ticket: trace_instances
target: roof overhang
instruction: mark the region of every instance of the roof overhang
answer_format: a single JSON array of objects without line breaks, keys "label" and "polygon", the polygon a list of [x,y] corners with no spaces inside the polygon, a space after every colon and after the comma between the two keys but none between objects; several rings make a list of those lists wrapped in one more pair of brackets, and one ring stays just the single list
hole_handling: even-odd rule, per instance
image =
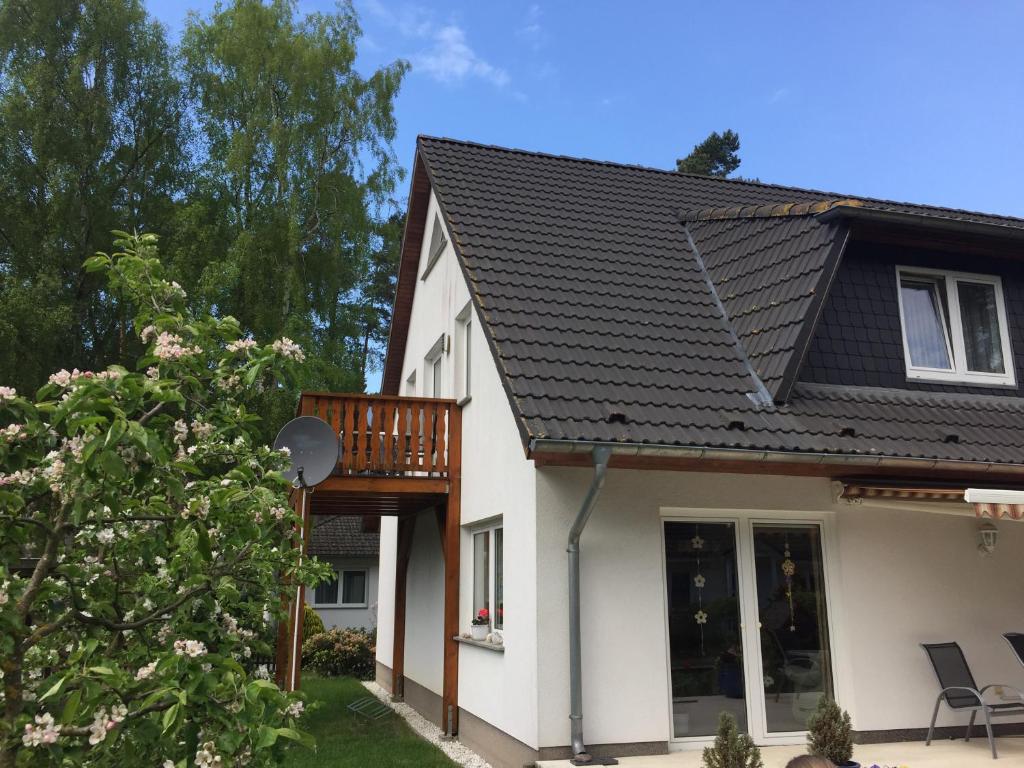
[{"label": "roof overhang", "polygon": [[814,214],[821,221],[829,221],[843,219],[848,221],[962,234],[994,239],[1024,241],[1024,228],[1004,225],[931,215],[919,214],[857,205],[835,204],[823,212]]},{"label": "roof overhang", "polygon": [[426,218],[430,197],[431,183],[418,147],[414,160],[408,200],[408,206],[401,247],[397,286],[392,311],[388,345],[381,385],[381,394],[395,395],[399,393],[414,294],[418,277],[420,252],[426,226]]},{"label": "roof overhang", "polygon": [[609,466],[634,469],[735,472],[769,474],[796,474],[838,477],[849,473],[850,469],[880,471],[890,475],[953,476],[960,478],[995,477],[1020,477],[1024,482],[1024,464],[919,458],[861,454],[817,453],[810,452],[654,444],[623,443],[533,438],[529,445],[529,456],[540,466],[589,466],[591,454],[596,446],[609,447],[613,453]]}]

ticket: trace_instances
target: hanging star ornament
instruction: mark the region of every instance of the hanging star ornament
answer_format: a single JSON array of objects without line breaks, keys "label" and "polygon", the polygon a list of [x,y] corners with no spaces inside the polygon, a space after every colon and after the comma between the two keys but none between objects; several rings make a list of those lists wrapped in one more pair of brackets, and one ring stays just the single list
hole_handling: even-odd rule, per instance
[{"label": "hanging star ornament", "polygon": [[697,624],[702,625],[707,623],[708,615],[705,611],[699,610],[694,616]]},{"label": "hanging star ornament", "polygon": [[694,550],[699,550],[703,549],[705,541],[699,534],[694,536],[691,540],[691,545]]},{"label": "hanging star ornament", "polygon": [[698,573],[694,578],[694,585],[699,589],[703,588],[706,584],[706,580],[704,576]]}]

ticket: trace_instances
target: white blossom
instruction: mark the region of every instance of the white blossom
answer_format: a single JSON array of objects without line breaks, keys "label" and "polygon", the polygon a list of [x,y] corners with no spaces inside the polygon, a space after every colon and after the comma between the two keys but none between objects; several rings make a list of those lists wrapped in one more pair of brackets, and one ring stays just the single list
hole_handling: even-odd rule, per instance
[{"label": "white blossom", "polygon": [[177,655],[182,656],[188,656],[192,658],[196,658],[204,655],[208,652],[205,645],[202,641],[194,640],[176,640],[174,643],[174,650]]},{"label": "white blossom", "polygon": [[29,723],[25,725],[22,741],[25,747],[35,747],[45,744],[52,744],[56,742],[60,734],[62,726],[56,724],[51,713],[43,713],[34,717],[34,723]]},{"label": "white blossom", "polygon": [[283,337],[273,342],[272,347],[275,352],[281,356],[288,359],[292,359],[298,362],[304,362],[305,356],[299,345],[287,337]]},{"label": "white blossom", "polygon": [[135,678],[138,681],[149,679],[155,671],[158,663],[155,661],[141,667],[136,673]]},{"label": "white blossom", "polygon": [[216,754],[214,742],[208,741],[201,745],[196,753],[195,762],[197,768],[219,768],[222,764],[222,758]]},{"label": "white blossom", "polygon": [[7,440],[12,440],[26,437],[25,426],[15,423],[0,430],[0,436]]},{"label": "white blossom", "polygon": [[0,402],[6,402],[11,400],[15,398],[17,394],[16,389],[12,388],[13,387],[0,386]]},{"label": "white blossom", "polygon": [[183,346],[181,337],[168,332],[161,332],[157,338],[154,346],[153,353],[155,356],[163,360],[176,360],[186,356],[197,354],[201,351],[198,347],[191,347]]},{"label": "white blossom", "polygon": [[286,714],[292,717],[297,718],[301,716],[304,710],[304,703],[300,700],[292,703],[287,707]]},{"label": "white blossom", "polygon": [[123,705],[114,705],[109,715],[105,707],[100,707],[94,714],[94,719],[88,729],[90,734],[89,741],[90,745],[95,745],[103,741],[106,737],[109,731],[113,730],[119,723],[123,721],[127,714],[127,708]]},{"label": "white blossom", "polygon": [[111,528],[105,528],[97,533],[96,536],[97,540],[102,544],[111,544],[116,538],[114,530]]},{"label": "white blossom", "polygon": [[228,343],[226,346],[227,351],[232,353],[250,349],[256,346],[256,340],[249,338],[241,339]]}]

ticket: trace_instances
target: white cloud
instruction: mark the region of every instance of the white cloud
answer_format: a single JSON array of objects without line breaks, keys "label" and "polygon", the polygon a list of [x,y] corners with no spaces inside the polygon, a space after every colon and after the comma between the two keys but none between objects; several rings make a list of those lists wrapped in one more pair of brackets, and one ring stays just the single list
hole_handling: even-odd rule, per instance
[{"label": "white cloud", "polygon": [[781,101],[787,98],[790,92],[788,88],[784,87],[774,90],[769,99],[769,103],[773,104]]},{"label": "white cloud", "polygon": [[544,33],[540,21],[542,14],[541,6],[533,4],[528,8],[524,25],[517,29],[516,34],[536,51],[540,49],[543,43]]},{"label": "white cloud", "polygon": [[450,23],[434,32],[432,46],[427,50],[412,57],[413,71],[419,71],[427,74],[440,82],[452,84],[471,78],[481,79],[501,88],[509,83],[510,77],[504,70],[489,63],[478,56],[467,42],[465,33],[461,27]]},{"label": "white cloud", "polygon": [[454,23],[438,26],[434,21],[432,11],[419,5],[407,4],[394,9],[377,0],[363,0],[361,4],[368,14],[374,17],[384,25],[396,31],[400,37],[410,41],[430,41],[428,47],[407,57],[412,63],[414,73],[423,73],[442,83],[457,84],[470,79],[480,79],[501,89],[510,83],[510,77],[506,71],[481,58],[469,44],[466,33],[462,27]]}]

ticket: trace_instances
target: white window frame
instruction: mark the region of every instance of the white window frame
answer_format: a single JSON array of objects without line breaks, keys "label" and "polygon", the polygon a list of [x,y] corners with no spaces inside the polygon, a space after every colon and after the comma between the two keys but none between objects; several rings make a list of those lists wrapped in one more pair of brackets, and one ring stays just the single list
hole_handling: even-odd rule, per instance
[{"label": "white window frame", "polygon": [[[439,398],[443,397],[445,378],[444,364],[443,360],[445,349],[445,335],[442,334],[424,357],[425,366],[424,375],[424,395],[433,398]],[[435,365],[440,367],[440,387],[436,386],[436,382],[434,377]],[[428,384],[430,388],[430,393],[425,392]],[[434,391],[438,389],[442,391]]]},{"label": "white window frame", "polygon": [[456,350],[455,369],[456,388],[455,396],[461,406],[470,401],[472,393],[471,379],[472,353],[472,340],[473,318],[472,304],[468,303],[459,313],[456,317],[456,331],[455,346]]},{"label": "white window frame", "polygon": [[[485,524],[476,526],[470,529],[471,573],[472,578],[470,599],[472,614],[471,618],[475,618],[477,609],[474,603],[475,596],[473,592],[476,582],[476,560],[475,535],[486,534],[488,538],[487,604],[490,615],[489,626],[495,631],[502,632],[505,628],[503,617],[500,627],[496,625],[498,616],[496,584],[497,566],[497,548],[495,542],[495,531],[502,530],[502,549],[504,549],[504,543],[503,518],[497,518]],[[504,552],[502,552],[502,596],[504,599]]]},{"label": "white window frame", "polygon": [[[1015,386],[1015,367],[1001,278],[997,276],[897,265],[896,270],[896,282],[905,365],[908,379],[970,384],[1006,386]],[[916,366],[912,364],[906,329],[901,282],[904,277],[912,278],[916,275],[942,279],[945,284],[947,317],[941,318],[944,322],[948,320],[948,326],[944,326],[947,333],[947,344],[953,369],[942,369]],[[1005,373],[994,373],[971,371],[966,368],[966,353],[960,309],[958,282],[964,282],[991,285],[994,289]]]},{"label": "white window frame", "polygon": [[[369,570],[365,568],[333,568],[332,570],[338,582],[338,593],[337,601],[332,603],[330,602],[323,603],[316,600],[316,587],[312,588],[312,598],[311,603],[313,608],[364,608],[368,607],[369,583]],[[356,603],[347,603],[343,602],[344,596],[344,577],[346,573],[354,573],[359,572],[363,574],[364,578],[364,598],[362,602]]]}]

